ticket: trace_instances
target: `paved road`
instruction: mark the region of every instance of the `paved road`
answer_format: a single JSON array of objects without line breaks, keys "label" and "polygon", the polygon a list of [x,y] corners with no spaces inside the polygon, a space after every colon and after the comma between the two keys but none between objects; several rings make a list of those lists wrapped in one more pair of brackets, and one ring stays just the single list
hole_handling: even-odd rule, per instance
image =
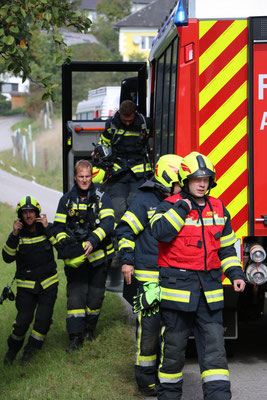
[{"label": "paved road", "polygon": [[[0,202],[6,203],[15,208],[19,199],[29,194],[37,198],[41,205],[42,211],[47,214],[49,222],[53,222],[58,202],[62,194],[55,190],[47,188],[36,183],[13,175],[0,169]],[[0,151],[7,150],[13,147],[11,136],[12,136],[11,126],[17,122],[22,120],[26,117],[22,115],[14,115],[16,116],[4,117],[0,117]]]},{"label": "paved road", "polygon": [[15,208],[19,199],[29,194],[37,198],[41,205],[42,212],[46,213],[49,222],[53,222],[55,215],[59,199],[62,195],[62,193],[58,191],[51,189],[45,187],[25,179],[17,177],[0,169],[0,180],[1,184],[0,197],[0,202],[8,204]]},{"label": "paved road", "polygon": [[25,115],[15,115],[13,116],[9,116],[5,117],[1,116],[0,119],[0,151],[11,149],[13,145],[12,143],[12,139],[11,138],[13,133],[10,128],[13,125],[17,122],[21,121],[21,120],[25,119]]}]

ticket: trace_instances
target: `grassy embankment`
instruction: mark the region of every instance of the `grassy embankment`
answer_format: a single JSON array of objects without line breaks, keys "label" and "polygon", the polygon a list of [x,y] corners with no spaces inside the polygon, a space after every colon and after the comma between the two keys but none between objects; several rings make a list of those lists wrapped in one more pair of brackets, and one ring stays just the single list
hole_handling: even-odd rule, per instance
[{"label": "grassy embankment", "polygon": [[[16,314],[15,303],[6,299],[0,307],[0,322],[1,330],[0,353],[0,400],[7,400],[81,400],[129,400],[142,398],[136,389],[134,374],[134,356],[135,350],[134,329],[129,323],[128,317],[118,295],[107,292],[97,328],[97,339],[92,343],[86,343],[81,350],[69,354],[64,351],[69,341],[65,329],[66,306],[65,279],[62,262],[58,262],[58,269],[60,281],[58,298],[55,307],[52,325],[43,348],[27,366],[20,365],[21,351],[12,366],[5,367],[2,360],[7,349],[6,341]],[[1,228],[0,237],[1,249],[12,228],[15,213],[13,209],[0,203]],[[0,265],[1,270],[0,279],[0,290],[13,279],[15,264],[5,264],[1,256]],[[14,283],[12,288],[14,292],[16,288]]]},{"label": "grassy embankment", "polygon": [[[30,118],[26,118],[26,119],[12,126],[12,130],[14,131],[20,128],[23,135],[25,135],[27,139],[29,160],[27,164],[21,157],[13,157],[13,149],[6,151],[0,152],[0,168],[29,180],[33,180],[42,185],[58,190],[62,191],[62,151],[61,128],[61,120],[54,120],[52,129],[44,129],[40,120],[34,120]],[[28,137],[27,130],[29,124],[31,124],[32,130],[32,138],[35,142],[36,154],[36,166],[33,168],[32,161],[32,143]]]}]

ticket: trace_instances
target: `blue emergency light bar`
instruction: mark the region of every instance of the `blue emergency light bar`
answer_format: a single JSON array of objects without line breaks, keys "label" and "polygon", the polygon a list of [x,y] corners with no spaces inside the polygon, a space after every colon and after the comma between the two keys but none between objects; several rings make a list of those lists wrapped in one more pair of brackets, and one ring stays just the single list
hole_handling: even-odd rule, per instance
[{"label": "blue emergency light bar", "polygon": [[174,22],[177,27],[179,26],[183,26],[188,24],[188,16],[186,0],[180,0],[178,5],[176,13],[174,17]]}]

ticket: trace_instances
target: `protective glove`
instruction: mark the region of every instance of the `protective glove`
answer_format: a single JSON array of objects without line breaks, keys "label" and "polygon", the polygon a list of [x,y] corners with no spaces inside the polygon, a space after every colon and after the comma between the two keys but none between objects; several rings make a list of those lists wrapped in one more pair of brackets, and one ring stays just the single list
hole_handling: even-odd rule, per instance
[{"label": "protective glove", "polygon": [[[159,309],[155,308],[161,300],[161,289],[158,283],[159,282],[147,282],[143,284],[144,293],[143,291],[140,295],[133,297],[133,311],[134,313],[138,313],[140,311],[150,309],[150,312],[146,313],[147,314],[156,313]],[[155,309],[152,311],[153,307]]]},{"label": "protective glove", "polygon": [[[74,268],[78,268],[86,259],[85,255],[83,254],[80,255],[80,256],[72,258],[68,258],[64,259],[64,261],[65,265]],[[82,244],[83,249],[84,248],[86,244],[84,241]]]}]

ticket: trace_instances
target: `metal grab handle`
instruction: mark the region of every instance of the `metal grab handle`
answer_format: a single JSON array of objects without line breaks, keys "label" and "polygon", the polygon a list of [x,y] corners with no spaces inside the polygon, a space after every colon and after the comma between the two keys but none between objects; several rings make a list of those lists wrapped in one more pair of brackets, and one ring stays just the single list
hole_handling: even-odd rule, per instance
[{"label": "metal grab handle", "polygon": [[263,222],[265,227],[266,225],[267,227],[267,215],[261,215],[262,218],[255,218],[255,222]]}]

